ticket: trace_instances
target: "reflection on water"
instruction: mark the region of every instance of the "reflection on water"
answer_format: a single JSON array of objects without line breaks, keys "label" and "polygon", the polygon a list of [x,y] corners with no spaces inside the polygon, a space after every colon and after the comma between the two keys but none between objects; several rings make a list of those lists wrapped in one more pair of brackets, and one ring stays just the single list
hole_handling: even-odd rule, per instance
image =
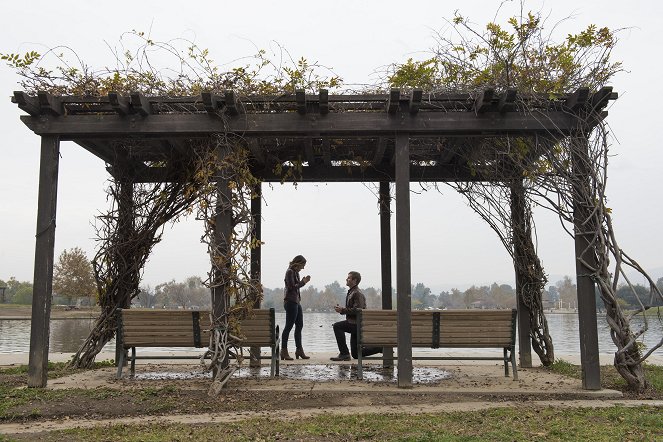
[{"label": "reflection on water", "polygon": [[[350,380],[356,381],[357,371],[356,365],[347,364],[329,365],[310,365],[280,365],[280,378],[300,380],[308,380],[316,382],[325,381]],[[202,369],[178,372],[151,372],[137,373],[135,378],[141,380],[166,380],[199,379],[211,378],[211,373],[206,373]],[[451,372],[435,367],[412,367],[412,381],[416,384],[433,384],[452,377]],[[378,382],[391,383],[397,382],[397,368],[385,369],[378,365],[363,366],[364,381],[372,383]],[[264,365],[260,367],[243,367],[234,373],[233,377],[252,379],[263,379],[270,376],[270,367]]]},{"label": "reflection on water", "polygon": [[[304,313],[303,345],[307,352],[323,352],[334,353],[338,351],[332,329],[333,322],[340,320],[342,316],[335,313]],[[78,319],[52,320],[50,334],[50,352],[75,352],[87,337],[94,323],[93,319]],[[578,324],[577,314],[550,314],[547,317],[556,355],[579,355]],[[29,352],[30,320],[0,320],[0,353],[25,353]],[[609,354],[615,351],[604,315],[598,317],[599,353]],[[663,333],[662,325],[653,317],[649,322],[650,330],[644,335],[644,342],[647,347],[654,345]],[[282,330],[285,321],[285,315],[277,312],[276,321]],[[189,350],[200,351],[195,349],[170,349],[162,348],[153,351],[185,351]],[[114,340],[105,346],[107,351],[114,351]],[[462,349],[464,353],[486,351],[481,349]],[[289,347],[294,347],[294,331],[290,334]],[[435,350],[414,349],[414,353],[427,353]],[[663,350],[659,349],[655,354],[662,355]],[[634,322],[634,326],[639,326],[639,322]]]},{"label": "reflection on water", "polygon": [[[62,319],[52,320],[50,326],[50,341],[49,346],[51,352],[75,352],[84,341],[89,334],[94,323],[94,319],[84,318],[73,318],[71,319]],[[25,353],[29,351],[30,337],[30,320],[0,320],[0,353]],[[114,349],[114,340],[112,345]]]}]

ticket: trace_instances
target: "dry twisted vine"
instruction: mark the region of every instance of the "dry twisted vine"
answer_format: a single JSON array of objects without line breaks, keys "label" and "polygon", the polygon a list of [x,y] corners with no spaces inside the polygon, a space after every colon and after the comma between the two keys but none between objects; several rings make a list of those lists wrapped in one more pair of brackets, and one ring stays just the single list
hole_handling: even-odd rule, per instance
[{"label": "dry twisted vine", "polygon": [[89,367],[103,347],[116,334],[116,308],[129,308],[132,299],[139,294],[139,284],[142,271],[152,249],[160,241],[165,223],[174,222],[190,211],[192,206],[206,189],[206,173],[200,163],[175,152],[170,160],[176,166],[167,181],[156,183],[135,183],[131,171],[125,165],[127,158],[118,159],[115,169],[117,173],[111,180],[107,190],[111,205],[108,211],[97,216],[96,230],[98,249],[92,261],[97,287],[101,312],[87,338],[74,356],[71,365],[75,367]]},{"label": "dry twisted vine", "polygon": [[[214,375],[209,394],[216,394],[225,385],[244,359],[240,321],[250,315],[254,304],[262,298],[262,286],[250,277],[250,249],[261,246],[252,235],[254,221],[250,208],[250,199],[257,197],[252,191],[259,182],[250,172],[248,152],[239,138],[218,134],[211,141],[205,161],[210,169],[215,170],[213,191],[201,194],[197,207],[197,218],[204,221],[205,229],[201,241],[207,245],[212,267],[206,282],[212,291],[213,303],[209,349],[201,359],[201,364]],[[236,362],[233,366],[228,361],[232,355]],[[210,359],[209,364],[204,361]]]},{"label": "dry twisted vine", "polygon": [[[514,258],[517,272],[532,282],[523,286],[532,290],[531,295],[524,295],[523,300],[538,311],[532,319],[544,338],[547,334],[545,319],[540,310],[540,293],[546,281],[528,230],[533,226],[530,215],[532,204],[539,204],[556,212],[568,233],[587,239],[580,261],[599,288],[605,305],[612,338],[616,345],[615,366],[633,390],[641,391],[648,386],[640,363],[663,343],[663,339],[642,355],[636,341],[648,328],[648,318],[644,311],[661,300],[661,293],[642,267],[619,248],[612,225],[611,214],[606,203],[606,176],[610,137],[601,116],[590,101],[584,111],[573,111],[579,128],[575,135],[561,139],[553,133],[549,139],[494,139],[480,149],[494,150],[493,161],[481,163],[472,155],[459,155],[459,161],[505,182],[524,179],[525,198],[522,207],[526,216],[521,226],[510,226],[511,216],[507,209],[510,203],[507,190],[478,183],[455,185],[467,198],[470,204],[497,233]],[[410,60],[394,67],[388,80],[395,87],[423,87],[427,90],[477,90],[491,88],[500,93],[513,88],[524,96],[541,95],[547,99],[585,88],[597,92],[622,68],[621,63],[611,61],[611,54],[617,40],[614,31],[592,25],[577,34],[570,34],[560,43],[553,42],[549,33],[544,31],[545,22],[539,14],[523,13],[525,5],[521,1],[521,14],[508,19],[507,27],[491,22],[481,31],[463,17],[457,14],[449,24],[450,34],[438,33],[438,45],[430,59],[418,62]],[[617,288],[620,278],[624,279],[641,306],[637,311],[628,314],[622,311],[617,298]],[[641,300],[624,271],[630,267],[644,276],[650,284],[648,300]],[[552,347],[534,330],[533,343],[546,355],[545,364],[553,356]],[[643,326],[633,333],[630,321],[636,315],[642,315]],[[536,115],[536,103],[530,106],[520,103],[521,110]],[[515,248],[522,249],[528,257],[520,262]],[[615,268],[609,269],[611,258]]]}]

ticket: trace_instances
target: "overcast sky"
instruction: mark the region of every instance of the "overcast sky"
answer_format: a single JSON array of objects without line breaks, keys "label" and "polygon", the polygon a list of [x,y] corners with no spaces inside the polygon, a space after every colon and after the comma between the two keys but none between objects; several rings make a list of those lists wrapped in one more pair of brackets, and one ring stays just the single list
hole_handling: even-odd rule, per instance
[{"label": "overcast sky", "polygon": [[[377,68],[412,57],[422,59],[434,44],[434,32],[445,29],[445,18],[451,18],[455,9],[480,25],[492,20],[499,2],[475,1],[264,1],[229,2],[117,1],[109,3],[70,1],[1,1],[0,52],[23,52],[61,45],[71,46],[89,65],[112,65],[114,59],[105,42],[114,44],[125,30],[150,30],[155,41],[186,37],[211,50],[211,57],[221,65],[255,53],[257,47],[272,50],[281,45],[295,57],[302,56],[332,68],[348,84],[375,83]],[[621,97],[610,108],[608,121],[615,138],[609,172],[608,193],[620,245],[656,277],[663,276],[661,221],[663,209],[658,183],[663,156],[657,132],[662,120],[655,97],[663,66],[660,55],[663,39],[660,25],[663,9],[659,1],[559,1],[551,2],[527,1],[528,9],[550,13],[549,24],[573,14],[574,18],[556,29],[556,36],[579,31],[589,24],[628,29],[620,33],[614,58],[623,62],[627,71],[618,75],[612,84]],[[263,185],[266,204],[263,210],[263,281],[267,287],[281,287],[288,260],[299,253],[307,257],[311,284],[321,288],[334,280],[343,281],[349,269],[363,273],[363,286],[380,286],[379,221],[376,199],[370,189],[361,184],[302,184],[298,186],[276,184],[270,187]],[[412,257],[412,283],[422,282],[437,291],[453,287],[466,288],[469,284],[512,283],[514,279],[511,259],[494,234],[452,190],[411,194]],[[22,112],[10,102],[11,93],[18,88],[16,75],[7,67],[0,66],[0,85],[5,99],[0,100],[0,279],[32,280],[39,162],[39,139],[18,120]],[[107,207],[104,190],[107,177],[103,162],[71,142],[62,142],[55,254],[79,245],[91,258],[94,253],[93,216]],[[162,243],[158,244],[144,272],[144,283],[152,285],[206,273],[209,266],[205,248],[199,241],[201,226],[192,220],[167,228]],[[537,212],[539,255],[552,281],[575,272],[573,243],[551,214]],[[518,3],[507,3],[505,8],[517,12]]]}]

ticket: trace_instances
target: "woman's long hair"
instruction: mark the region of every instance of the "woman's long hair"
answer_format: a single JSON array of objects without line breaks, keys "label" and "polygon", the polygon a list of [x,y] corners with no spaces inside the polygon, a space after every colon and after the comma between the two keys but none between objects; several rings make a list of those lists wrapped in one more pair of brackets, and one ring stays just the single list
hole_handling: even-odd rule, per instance
[{"label": "woman's long hair", "polygon": [[289,267],[292,268],[294,264],[295,265],[305,265],[307,261],[306,260],[302,255],[296,255],[289,264]]}]

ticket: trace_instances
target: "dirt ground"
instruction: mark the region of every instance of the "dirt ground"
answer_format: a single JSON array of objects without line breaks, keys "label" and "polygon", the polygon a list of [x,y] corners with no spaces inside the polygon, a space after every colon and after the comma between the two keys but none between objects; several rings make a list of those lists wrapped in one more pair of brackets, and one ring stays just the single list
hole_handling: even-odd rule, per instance
[{"label": "dirt ground", "polygon": [[[260,369],[243,368],[236,373],[227,387],[214,397],[207,395],[212,380],[197,364],[189,362],[139,361],[135,378],[129,377],[126,369],[122,379],[116,379],[116,369],[111,367],[84,371],[49,380],[47,388],[31,390],[30,400],[10,409],[0,421],[0,434],[33,434],[41,431],[122,423],[162,422],[183,423],[223,422],[256,417],[288,419],[325,413],[343,414],[404,412],[411,414],[429,412],[476,410],[501,407],[603,407],[617,404],[654,406],[663,408],[663,397],[642,395],[635,397],[625,397],[621,391],[606,389],[595,391],[583,390],[580,380],[560,375],[541,367],[518,369],[518,380],[504,376],[504,369],[498,362],[428,361],[414,365],[412,388],[399,388],[394,370],[385,370],[377,363],[367,366],[363,381],[356,378],[356,363],[330,363],[328,354],[318,354],[308,361],[299,360],[282,363],[280,378],[269,378],[269,367],[264,364]],[[12,388],[24,388],[28,376],[0,374],[0,385]]]},{"label": "dirt ground", "polygon": [[[391,371],[386,374],[378,365],[367,368],[365,380],[357,380],[354,366],[350,364],[325,364],[320,361],[306,363],[283,364],[280,378],[270,379],[267,366],[259,370],[241,369],[216,398],[208,396],[211,379],[205,376],[197,365],[152,363],[138,365],[135,378],[115,379],[116,370],[112,368],[85,371],[49,381],[48,389],[29,402],[11,409],[12,416],[0,423],[0,433],[13,434],[82,426],[150,421],[156,418],[170,422],[219,421],[260,416],[288,418],[326,413],[372,413],[400,412],[415,413],[460,410],[471,410],[510,406],[573,406],[604,406],[610,403],[642,404],[643,400],[629,401],[620,392],[612,390],[588,391],[582,389],[579,381],[552,373],[542,368],[519,369],[519,380],[504,376],[503,368],[494,364],[427,366],[417,366],[413,376],[413,388],[399,388]],[[18,386],[25,385],[26,377],[1,375],[0,384]],[[660,406],[663,401],[648,400],[643,403]]]}]

